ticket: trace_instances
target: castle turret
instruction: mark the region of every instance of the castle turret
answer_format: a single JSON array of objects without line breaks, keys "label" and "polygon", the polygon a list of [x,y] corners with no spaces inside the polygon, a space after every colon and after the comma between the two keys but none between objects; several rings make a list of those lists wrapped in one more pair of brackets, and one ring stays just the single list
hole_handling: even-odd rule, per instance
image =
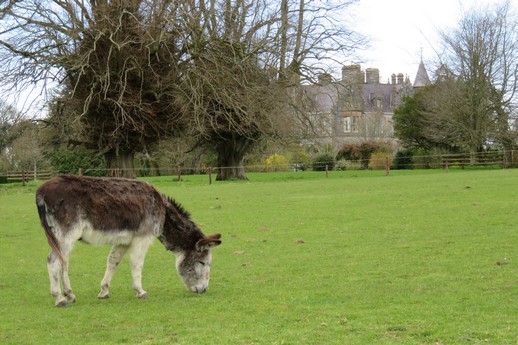
[{"label": "castle turret", "polygon": [[397,78],[397,84],[403,84],[404,80],[404,76],[403,73],[398,73]]},{"label": "castle turret", "polygon": [[424,65],[422,59],[419,65],[415,80],[413,86],[417,88],[425,86],[430,84],[430,80],[428,74]]}]

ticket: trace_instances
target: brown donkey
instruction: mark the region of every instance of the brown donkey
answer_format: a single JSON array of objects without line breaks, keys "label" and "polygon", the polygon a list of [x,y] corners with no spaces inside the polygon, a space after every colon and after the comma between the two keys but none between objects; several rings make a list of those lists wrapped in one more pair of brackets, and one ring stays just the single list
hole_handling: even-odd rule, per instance
[{"label": "brown donkey", "polygon": [[94,245],[113,245],[107,260],[107,269],[101,283],[101,290],[97,298],[108,298],[111,279],[126,252],[128,251],[132,274],[132,284],[137,293],[137,298],[147,298],[147,294],[142,287],[142,270],[146,253],[154,238],[158,238],[165,248],[175,253],[177,270],[184,283],[189,290],[196,293],[206,292],[208,288],[211,262],[211,247],[221,244],[221,234],[206,236],[190,218],[189,214],[173,200],[162,195],[148,183],[129,179],[83,177],[68,175],[62,175],[51,179],[40,186],[36,193],[36,200],[40,221],[52,250],[48,256],[48,267],[51,293],[54,297],[56,306],[63,307],[76,299],[72,291],[68,274],[68,260],[74,244],[77,240]]}]

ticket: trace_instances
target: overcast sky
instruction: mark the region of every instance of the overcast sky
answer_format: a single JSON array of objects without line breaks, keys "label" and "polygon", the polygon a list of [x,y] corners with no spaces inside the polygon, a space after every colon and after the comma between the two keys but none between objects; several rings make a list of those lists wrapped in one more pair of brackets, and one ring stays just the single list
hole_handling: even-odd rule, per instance
[{"label": "overcast sky", "polygon": [[[435,59],[434,47],[438,46],[438,31],[455,27],[464,12],[474,6],[502,3],[500,0],[361,0],[350,8],[355,17],[356,30],[370,38],[371,49],[361,52],[362,69],[372,67],[380,69],[381,82],[386,82],[390,77],[392,73],[402,73],[409,76],[413,83],[422,54],[424,63]],[[426,67],[430,76],[434,71],[431,65]],[[518,10],[518,0],[511,0],[514,7]]]}]

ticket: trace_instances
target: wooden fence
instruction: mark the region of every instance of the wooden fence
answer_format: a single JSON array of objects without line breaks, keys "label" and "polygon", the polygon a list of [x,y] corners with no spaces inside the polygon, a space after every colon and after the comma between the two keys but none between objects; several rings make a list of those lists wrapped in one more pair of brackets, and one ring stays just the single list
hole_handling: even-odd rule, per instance
[{"label": "wooden fence", "polygon": [[466,166],[504,166],[504,152],[488,152],[484,153],[471,154],[469,153],[453,154],[445,154],[441,156],[442,162],[446,170],[450,166],[460,166],[462,169]]},{"label": "wooden fence", "polygon": [[38,171],[7,171],[7,182],[22,182],[23,185],[30,180],[46,180],[54,176],[53,172],[49,170],[42,170]]}]

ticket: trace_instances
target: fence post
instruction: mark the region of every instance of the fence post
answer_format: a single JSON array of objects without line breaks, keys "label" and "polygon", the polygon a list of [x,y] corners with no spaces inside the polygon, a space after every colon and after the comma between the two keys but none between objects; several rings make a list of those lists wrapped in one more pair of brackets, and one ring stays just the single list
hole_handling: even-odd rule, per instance
[{"label": "fence post", "polygon": [[448,162],[449,161],[445,161],[445,171],[448,172],[448,166],[449,168]]},{"label": "fence post", "polygon": [[389,156],[386,156],[385,168],[386,172],[386,176],[389,176],[390,172]]},{"label": "fence post", "polygon": [[326,163],[325,168],[325,172],[327,178],[328,176],[328,164]]},{"label": "fence post", "polygon": [[209,181],[209,185],[213,184],[212,183],[212,169],[210,166],[208,169]]}]

